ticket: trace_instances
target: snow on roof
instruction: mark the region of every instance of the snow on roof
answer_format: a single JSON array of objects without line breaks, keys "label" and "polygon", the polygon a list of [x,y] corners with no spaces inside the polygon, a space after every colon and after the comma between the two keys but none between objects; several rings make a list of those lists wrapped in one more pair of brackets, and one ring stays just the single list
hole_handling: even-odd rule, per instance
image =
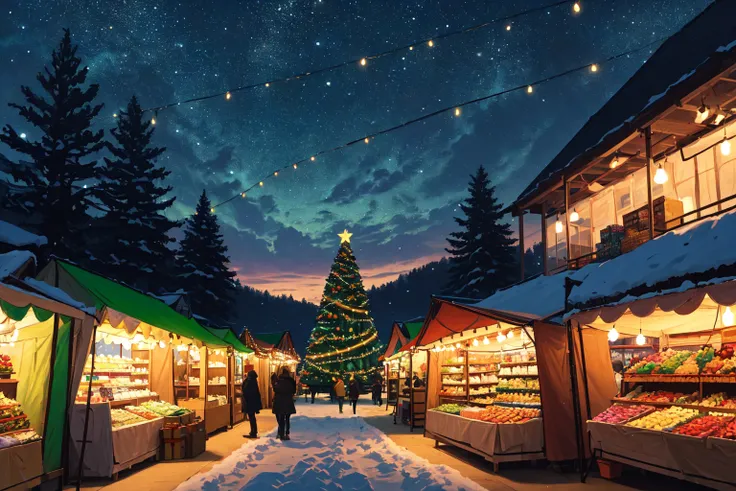
[{"label": "snow on roof", "polygon": [[45,296],[59,302],[78,309],[91,316],[95,316],[96,311],[94,306],[88,306],[83,303],[76,300],[64,291],[48,284],[42,281],[31,278],[26,278],[22,281],[32,289],[41,293]]},{"label": "snow on roof", "polygon": [[[716,0],[700,14],[664,42],[657,50],[604,106],[587,121],[579,131],[518,197],[515,201],[519,201],[531,195],[546,183],[559,178],[563,171],[581,156],[606,141],[613,147],[646,122],[636,120],[650,111],[661,112],[678,103],[680,98],[691,92],[703,83],[703,78],[711,79],[725,69],[721,62],[724,58],[733,57],[733,52],[736,47],[736,23],[732,22],[736,14],[736,3],[731,0]],[[704,77],[693,77],[700,71]]]},{"label": "snow on roof", "polygon": [[26,231],[26,230],[4,221],[0,221],[0,242],[14,247],[41,246],[47,244],[47,239],[43,236],[36,235]]},{"label": "snow on roof", "polygon": [[686,290],[696,286],[702,281],[709,281],[714,277],[733,276],[733,269],[736,265],[736,210],[677,228],[641,245],[632,251],[600,264],[589,264],[572,275],[572,279],[583,282],[572,289],[569,300],[577,308],[592,307],[614,302],[626,297],[636,298],[653,291],[671,291]]},{"label": "snow on roof", "polygon": [[33,253],[26,251],[16,250],[18,251],[11,251],[4,254],[0,254],[0,281],[16,273],[29,261],[35,262],[36,259]]},{"label": "snow on roof", "polygon": [[564,285],[566,277],[570,276],[573,272],[563,272],[558,274],[547,276],[541,275],[526,281],[498,291],[489,297],[479,302],[469,305],[473,307],[511,313],[524,317],[536,319],[546,319],[565,310],[565,290]]}]

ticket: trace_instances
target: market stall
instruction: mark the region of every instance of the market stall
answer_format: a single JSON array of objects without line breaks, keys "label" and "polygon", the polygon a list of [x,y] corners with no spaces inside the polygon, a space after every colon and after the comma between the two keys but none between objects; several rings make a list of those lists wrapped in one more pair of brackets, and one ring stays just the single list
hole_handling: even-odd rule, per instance
[{"label": "market stall", "polygon": [[240,336],[241,342],[255,353],[248,359],[249,363],[245,367],[244,371],[246,375],[251,370],[255,370],[258,375],[259,388],[264,408],[271,408],[273,399],[273,393],[270,381],[272,375],[279,373],[282,367],[288,367],[293,374],[299,361],[299,357],[294,348],[292,339],[289,331],[253,334],[246,328]]},{"label": "market stall", "polygon": [[[659,350],[644,356],[631,358],[625,367],[621,396],[609,398],[607,408],[593,409],[587,416],[591,447],[603,466],[615,462],[645,469],[718,489],[736,489],[730,465],[736,455],[736,394],[736,332],[732,307],[736,302],[736,257],[730,236],[736,225],[736,213],[731,212],[685,226],[647,243],[635,250],[594,268],[583,268],[573,278],[580,282],[570,291],[569,301],[572,307],[568,316],[572,331],[605,333],[612,344],[623,338],[631,339],[635,345],[646,345],[650,339],[657,339]],[[581,370],[586,371],[585,360],[580,359]]]},{"label": "market stall", "polygon": [[228,344],[195,322],[175,312],[160,300],[64,261],[54,260],[40,272],[36,285],[56,285],[71,298],[95,310],[99,325],[95,329],[94,341],[83,354],[87,358],[77,395],[77,402],[70,415],[70,475],[111,477],[137,463],[157,455],[159,448],[158,432],[170,416],[179,422],[184,415],[188,422],[194,415],[190,409],[174,406],[175,351],[211,348],[226,349]]},{"label": "market stall", "polygon": [[[534,460],[542,458],[552,461],[564,461],[578,458],[584,453],[581,424],[576,416],[580,406],[588,400],[597,407],[606,403],[611,394],[594,393],[584,400],[581,390],[572,391],[576,374],[574,361],[580,340],[571,337],[560,316],[565,307],[565,281],[569,273],[554,276],[540,276],[500,291],[482,301],[434,297],[425,323],[416,341],[416,349],[429,351],[428,371],[426,436],[476,450],[488,460],[497,463],[512,460]],[[504,425],[503,421],[523,421],[522,426],[502,426],[499,438],[505,438],[509,431],[526,442],[521,446],[511,443],[519,440],[488,441],[482,447],[443,433],[446,426],[438,418],[438,412],[448,411],[460,416],[463,411],[496,424]],[[595,381],[607,377],[613,387],[613,378],[606,339],[604,335],[586,339],[586,349],[605,349],[605,356],[588,360],[590,368],[607,366],[608,374],[602,369],[588,376]],[[488,412],[477,416],[472,407],[483,409]],[[500,408],[510,409],[499,414]]]},{"label": "market stall", "polygon": [[[79,381],[85,352],[93,332],[94,318],[76,304],[59,302],[23,284],[20,280],[8,278],[9,283],[0,283],[0,470],[0,488],[29,489],[46,481],[62,478],[68,463],[63,451],[67,441],[67,411],[71,402],[70,397]],[[16,251],[0,255],[0,281],[19,271],[19,264],[27,262],[18,256],[27,255],[33,262],[33,254]]]},{"label": "market stall", "polygon": [[416,318],[402,322],[394,322],[386,350],[380,359],[384,366],[384,383],[386,391],[386,407],[395,406],[394,419],[409,424],[411,432],[415,427],[423,427],[426,410],[427,357],[424,351],[412,351],[413,342],[424,324],[424,318]]}]

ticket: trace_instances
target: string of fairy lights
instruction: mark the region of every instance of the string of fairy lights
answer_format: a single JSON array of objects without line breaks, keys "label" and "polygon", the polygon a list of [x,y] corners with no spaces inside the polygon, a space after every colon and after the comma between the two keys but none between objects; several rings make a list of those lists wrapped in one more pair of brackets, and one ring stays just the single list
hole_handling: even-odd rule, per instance
[{"label": "string of fairy lights", "polygon": [[[247,84],[149,108],[143,110],[143,112],[153,112],[152,123],[156,125],[158,113],[170,108],[192,103],[224,98],[227,102],[232,100],[235,93],[257,89],[267,89],[282,84],[304,79],[316,75],[330,72],[351,66],[357,66],[364,69],[369,63],[379,59],[411,52],[423,46],[430,48],[435,47],[439,41],[488,28],[503,23],[505,31],[511,31],[514,20],[532,14],[564,6],[570,4],[572,13],[576,15],[582,12],[582,0],[557,0],[557,1],[504,16],[488,20],[478,24],[446,32],[430,37],[418,40],[406,45],[398,46],[379,52],[357,58],[353,58],[328,66],[318,68],[283,77],[266,80],[256,83]],[[589,3],[595,0],[585,0]]]},{"label": "string of fairy lights", "polygon": [[360,144],[369,144],[377,138],[442,115],[449,115],[456,118],[462,116],[462,112],[465,107],[472,106],[513,93],[522,92],[532,96],[538,87],[548,83],[580,72],[599,73],[602,66],[645,50],[664,41],[667,37],[662,37],[655,40],[625,51],[620,52],[595,62],[582,64],[561,72],[472,99],[464,101],[429,112],[387,128],[367,134],[336,146],[318,151],[309,156],[290,163],[274,170],[257,182],[246,188],[239,193],[213,205],[210,210],[213,214],[219,208],[236,200],[246,198],[249,192],[265,186],[266,181],[277,177],[285,171],[291,169],[296,170],[305,164],[315,164],[321,157],[341,151]]}]

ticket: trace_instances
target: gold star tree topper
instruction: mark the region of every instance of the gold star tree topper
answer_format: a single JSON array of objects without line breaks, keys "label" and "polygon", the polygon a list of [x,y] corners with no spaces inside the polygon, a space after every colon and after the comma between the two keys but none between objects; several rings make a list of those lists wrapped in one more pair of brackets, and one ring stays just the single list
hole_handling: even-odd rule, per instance
[{"label": "gold star tree topper", "polygon": [[344,242],[350,243],[350,239],[353,234],[348,232],[346,228],[343,233],[339,234],[337,234],[341,239],[341,244]]}]

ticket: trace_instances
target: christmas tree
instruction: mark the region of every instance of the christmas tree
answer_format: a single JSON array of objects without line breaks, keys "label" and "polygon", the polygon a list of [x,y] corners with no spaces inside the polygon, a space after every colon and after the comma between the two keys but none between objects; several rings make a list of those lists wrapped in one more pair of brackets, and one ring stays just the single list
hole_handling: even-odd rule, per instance
[{"label": "christmas tree", "polygon": [[90,218],[86,211],[90,205],[91,182],[98,177],[96,162],[89,157],[103,148],[103,130],[91,130],[92,121],[101,110],[102,105],[92,105],[100,88],[95,84],[84,87],[89,68],[81,66],[81,59],[76,55],[77,47],[72,45],[69,31],[65,30],[64,36],[57,49],[52,52],[52,64],[36,76],[44,93],[40,95],[27,86],[20,87],[27,105],[10,104],[29,125],[27,131],[20,133],[8,123],[3,129],[0,140],[16,152],[27,156],[31,160],[10,166],[10,173],[14,182],[5,205],[20,216],[18,220],[23,227],[47,237],[48,245],[46,252],[73,259],[84,259],[83,233],[87,230]]},{"label": "christmas tree", "polygon": [[462,231],[451,233],[447,240],[451,247],[445,250],[451,254],[450,260],[451,266],[450,272],[451,278],[447,290],[449,294],[474,298],[484,298],[494,293],[497,289],[507,286],[513,279],[518,264],[510,224],[502,222],[502,206],[494,195],[495,189],[490,184],[487,172],[481,165],[476,174],[472,176],[469,186],[469,196],[460,206],[466,218],[455,218]]},{"label": "christmas tree", "polygon": [[311,386],[321,386],[332,385],[333,377],[340,376],[347,382],[352,375],[364,383],[372,380],[379,371],[378,359],[381,347],[374,324],[369,312],[368,301],[357,264],[350,245],[351,234],[346,231],[340,234],[341,244],[327,280],[316,320],[316,325],[310,336],[303,372],[302,381]]},{"label": "christmas tree", "polygon": [[134,96],[125,110],[121,112],[117,120],[117,127],[111,131],[116,143],[108,145],[112,158],[105,158],[105,164],[100,171],[101,179],[94,192],[107,213],[95,222],[95,244],[92,248],[94,258],[93,267],[102,273],[144,290],[156,293],[173,286],[174,251],[167,246],[174,241],[168,234],[178,223],[167,218],[164,214],[176,198],[164,198],[173,188],[160,184],[171,172],[156,166],[156,160],[166,149],[150,145],[154,129],[149,120],[143,118],[142,110]]},{"label": "christmas tree", "polygon": [[229,260],[220,227],[210,202],[204,190],[196,207],[195,214],[187,219],[181,244],[177,257],[182,287],[188,292],[192,311],[210,321],[214,326],[223,326],[229,319],[236,288],[234,281],[235,273],[229,269]]}]

